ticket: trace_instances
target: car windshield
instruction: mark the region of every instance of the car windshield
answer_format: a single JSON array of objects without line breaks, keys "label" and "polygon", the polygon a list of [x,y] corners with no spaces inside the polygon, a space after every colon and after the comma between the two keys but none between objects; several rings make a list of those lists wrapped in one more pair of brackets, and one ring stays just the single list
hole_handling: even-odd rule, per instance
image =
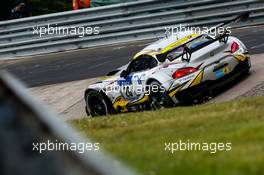
[{"label": "car windshield", "polygon": [[191,53],[202,48],[208,45],[214,41],[210,36],[206,35],[203,35],[187,43],[186,45],[182,45],[173,49],[167,54],[167,58],[171,61],[176,59],[183,55],[184,47],[187,47]]},{"label": "car windshield", "polygon": [[128,72],[130,73],[134,72],[138,72],[150,69],[157,66],[158,63],[156,59],[148,55],[142,55],[137,58],[131,61],[131,62],[128,67]]}]

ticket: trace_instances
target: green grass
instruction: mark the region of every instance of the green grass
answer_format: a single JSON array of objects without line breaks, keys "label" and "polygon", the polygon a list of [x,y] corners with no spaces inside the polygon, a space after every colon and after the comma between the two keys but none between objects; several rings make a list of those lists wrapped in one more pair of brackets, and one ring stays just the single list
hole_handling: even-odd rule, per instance
[{"label": "green grass", "polygon": [[[160,174],[169,175],[180,174],[178,175],[198,174],[205,175],[209,174],[218,175],[257,175],[264,174],[264,97],[238,101],[216,104],[208,104],[190,107],[181,107],[156,111],[124,114],[114,116],[89,119],[74,120],[70,122],[79,129],[82,133],[99,142],[102,148],[110,152],[129,165],[140,172],[151,175]],[[164,142],[180,142],[178,140],[194,142],[232,142],[232,151],[220,151],[214,154],[207,151],[176,151],[172,154],[164,149]]]}]

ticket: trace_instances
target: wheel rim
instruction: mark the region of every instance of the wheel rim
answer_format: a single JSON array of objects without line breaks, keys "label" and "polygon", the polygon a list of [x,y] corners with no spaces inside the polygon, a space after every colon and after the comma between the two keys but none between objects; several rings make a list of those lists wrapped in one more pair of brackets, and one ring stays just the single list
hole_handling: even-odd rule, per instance
[{"label": "wheel rim", "polygon": [[153,83],[152,86],[158,86],[158,91],[156,92],[151,92],[151,96],[152,102],[153,107],[158,109],[162,107],[162,105],[161,105],[163,93],[161,91],[160,93],[161,85],[157,83]]}]

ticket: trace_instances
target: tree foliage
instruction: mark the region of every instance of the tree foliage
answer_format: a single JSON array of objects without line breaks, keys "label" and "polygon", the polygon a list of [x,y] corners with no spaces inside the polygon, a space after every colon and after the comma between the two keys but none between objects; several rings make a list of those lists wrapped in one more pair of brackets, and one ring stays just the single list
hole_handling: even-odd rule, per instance
[{"label": "tree foliage", "polygon": [[65,11],[73,9],[72,8],[72,1],[70,0],[3,0],[5,1],[1,3],[0,10],[0,20],[5,20],[9,19],[10,14],[12,9],[17,5],[15,4],[23,3],[21,2],[26,3],[32,15],[33,16],[47,14],[52,13]]}]

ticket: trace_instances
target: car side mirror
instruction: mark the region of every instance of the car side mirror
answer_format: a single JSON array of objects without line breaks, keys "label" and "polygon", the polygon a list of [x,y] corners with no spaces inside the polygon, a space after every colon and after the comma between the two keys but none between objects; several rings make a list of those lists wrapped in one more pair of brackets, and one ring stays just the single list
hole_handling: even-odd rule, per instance
[{"label": "car side mirror", "polygon": [[129,73],[127,70],[123,70],[120,75],[121,78],[125,78],[126,79],[128,77]]}]

